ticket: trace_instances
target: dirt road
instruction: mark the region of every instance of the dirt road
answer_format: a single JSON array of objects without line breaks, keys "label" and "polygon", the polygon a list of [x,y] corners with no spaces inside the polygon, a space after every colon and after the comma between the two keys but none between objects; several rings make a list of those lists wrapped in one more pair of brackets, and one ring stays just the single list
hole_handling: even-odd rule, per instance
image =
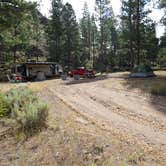
[{"label": "dirt road", "polygon": [[[42,157],[41,161],[36,160],[36,164],[47,163],[42,165],[62,165],[66,166],[75,164],[77,166],[82,160],[84,166],[93,161],[99,160],[108,161],[113,165],[120,165],[124,162],[131,166],[138,165],[165,166],[166,160],[166,98],[164,97],[153,96],[144,92],[138,88],[134,88],[129,84],[131,83],[123,72],[122,74],[111,74],[99,79],[74,82],[63,81],[59,79],[51,80],[40,82],[20,84],[1,84],[0,86],[2,90],[7,90],[13,87],[24,86],[29,86],[30,88],[38,91],[41,98],[45,100],[50,106],[48,122],[48,129],[37,136],[31,139],[23,145],[15,147],[15,143],[12,144],[10,138],[7,143],[6,140],[2,140],[0,145],[2,149],[7,148],[0,152],[2,159],[0,157],[0,163],[2,160],[10,162],[10,160],[4,160],[5,156],[8,154],[14,155],[16,151],[20,156],[24,150],[34,162],[33,155],[34,151],[28,147],[38,145],[38,150],[35,154],[37,159]],[[61,152],[61,158],[57,160],[54,154]],[[13,162],[21,163],[23,161],[18,156],[18,159],[14,159]],[[49,154],[42,153],[46,148]],[[101,153],[96,155],[96,149],[98,149]],[[61,126],[59,130],[57,130],[57,125]],[[32,162],[28,158],[27,163]],[[50,157],[49,164],[48,163],[48,157]],[[55,164],[60,159],[59,163]]]},{"label": "dirt road", "polygon": [[125,82],[124,78],[109,78],[105,80],[100,80],[95,82],[91,82],[79,84],[67,85],[60,81],[50,81],[47,89],[53,94],[57,96],[61,99],[68,105],[81,114],[91,119],[100,125],[105,127],[105,129],[112,131],[116,131],[134,138],[138,141],[148,145],[157,149],[163,153],[163,157],[166,153],[166,98],[162,97],[155,97],[155,101],[152,96],[146,94],[140,93],[136,90],[130,90],[123,86],[122,87],[122,82]]}]

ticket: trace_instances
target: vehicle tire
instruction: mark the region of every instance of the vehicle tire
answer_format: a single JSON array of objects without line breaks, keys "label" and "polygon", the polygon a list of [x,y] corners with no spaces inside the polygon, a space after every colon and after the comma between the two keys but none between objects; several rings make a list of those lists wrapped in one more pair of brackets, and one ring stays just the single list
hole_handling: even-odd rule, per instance
[{"label": "vehicle tire", "polygon": [[80,75],[74,75],[74,80],[80,80]]},{"label": "vehicle tire", "polygon": [[46,80],[46,77],[44,72],[38,72],[36,77],[36,81],[42,81]]},{"label": "vehicle tire", "polygon": [[63,74],[62,76],[61,74],[61,79],[63,80],[67,80],[67,74]]}]

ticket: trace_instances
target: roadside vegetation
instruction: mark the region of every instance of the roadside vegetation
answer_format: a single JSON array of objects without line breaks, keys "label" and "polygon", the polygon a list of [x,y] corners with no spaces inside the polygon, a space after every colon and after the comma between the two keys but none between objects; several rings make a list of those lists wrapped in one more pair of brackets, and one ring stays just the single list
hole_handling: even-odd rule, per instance
[{"label": "roadside vegetation", "polygon": [[129,88],[129,89],[133,88],[140,89],[142,92],[149,93],[156,96],[166,96],[166,76],[165,71],[156,71],[155,73],[157,77],[147,78],[133,79],[129,78],[131,79],[126,79],[126,80],[123,84]]},{"label": "roadside vegetation", "polygon": [[0,94],[0,118],[6,116],[8,112],[7,104],[6,103],[4,97],[4,95],[1,91]]},{"label": "roadside vegetation", "polygon": [[151,94],[161,96],[166,96],[166,84],[159,84],[161,85],[156,85],[151,88]]},{"label": "roadside vegetation", "polygon": [[48,111],[48,107],[46,104],[39,100],[38,96],[32,91],[26,87],[20,87],[18,88],[12,89],[5,93],[6,94],[0,95],[0,116],[1,118],[6,117],[15,121],[17,125],[18,130],[29,136],[39,131],[43,128],[46,127],[46,122]]}]

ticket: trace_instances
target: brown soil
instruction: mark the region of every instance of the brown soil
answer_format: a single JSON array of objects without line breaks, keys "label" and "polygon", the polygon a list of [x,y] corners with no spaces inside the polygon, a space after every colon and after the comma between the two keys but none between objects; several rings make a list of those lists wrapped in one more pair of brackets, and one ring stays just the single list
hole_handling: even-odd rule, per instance
[{"label": "brown soil", "polygon": [[[51,80],[42,82],[25,84],[39,92],[39,94],[42,99],[49,103],[50,107],[48,122],[48,128],[39,134],[28,139],[27,141],[21,142],[11,136],[1,140],[0,145],[0,165],[28,165],[55,165],[70,166],[93,165],[93,162],[100,166],[101,165],[147,165],[151,166],[164,165],[166,164],[166,97],[155,97],[136,88],[128,88],[126,77],[127,73],[119,73],[117,74],[110,74],[101,79],[72,82],[65,82],[61,80]],[[7,83],[7,89],[9,89],[11,85]],[[5,91],[5,85],[0,85]],[[14,86],[21,86],[18,84]]]}]

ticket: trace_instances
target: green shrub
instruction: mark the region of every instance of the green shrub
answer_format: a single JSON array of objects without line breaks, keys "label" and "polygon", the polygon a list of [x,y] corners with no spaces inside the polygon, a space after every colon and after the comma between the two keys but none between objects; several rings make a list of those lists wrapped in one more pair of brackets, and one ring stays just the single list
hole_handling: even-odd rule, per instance
[{"label": "green shrub", "polygon": [[157,87],[152,87],[151,89],[151,93],[154,95],[166,96],[166,86],[155,86]]},{"label": "green shrub", "polygon": [[21,107],[27,103],[34,102],[34,103],[38,101],[38,99],[37,95],[33,94],[35,93],[29,89],[27,88],[29,87],[21,87],[13,89],[12,89],[6,93],[6,97],[5,98],[6,102],[8,105],[11,111],[12,109],[16,104],[20,107]]},{"label": "green shrub", "polygon": [[6,104],[4,99],[4,95],[0,92],[0,118],[5,116],[6,114],[7,116],[8,111],[7,104]]},{"label": "green shrub", "polygon": [[41,128],[46,126],[46,120],[48,112],[48,108],[47,105],[38,100],[38,98],[36,94],[32,91],[26,87],[20,87],[20,88],[9,90],[11,91],[7,92],[5,100],[9,107],[11,114],[11,118],[15,119],[20,126],[21,131],[22,131],[26,134],[33,134],[33,132],[39,131]]},{"label": "green shrub", "polygon": [[11,64],[5,63],[7,64],[0,64],[0,80],[3,81],[7,80],[6,75],[9,74],[10,74]]}]

